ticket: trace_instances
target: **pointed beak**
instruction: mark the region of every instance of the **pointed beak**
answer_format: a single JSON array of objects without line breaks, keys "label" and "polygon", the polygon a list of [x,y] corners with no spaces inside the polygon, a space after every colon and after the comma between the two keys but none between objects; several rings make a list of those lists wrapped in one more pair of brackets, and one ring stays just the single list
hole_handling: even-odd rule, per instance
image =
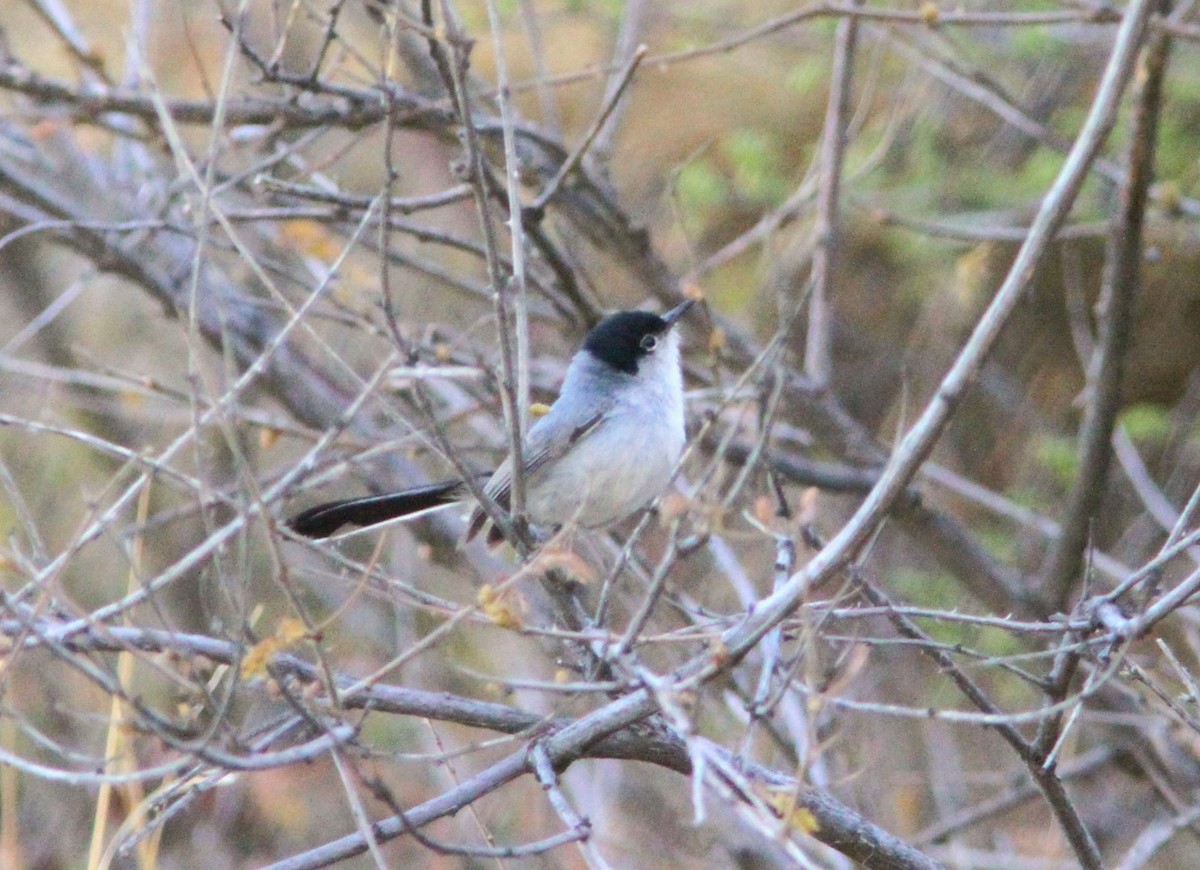
[{"label": "pointed beak", "polygon": [[694,299],[685,299],[683,302],[661,315],[662,319],[668,324],[668,328],[673,328],[678,320],[691,308],[695,301]]}]

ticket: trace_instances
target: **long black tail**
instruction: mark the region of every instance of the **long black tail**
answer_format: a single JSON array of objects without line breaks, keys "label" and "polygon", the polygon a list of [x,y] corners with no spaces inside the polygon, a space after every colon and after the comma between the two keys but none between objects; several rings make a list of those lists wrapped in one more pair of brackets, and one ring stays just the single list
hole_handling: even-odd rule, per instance
[{"label": "long black tail", "polygon": [[464,487],[460,481],[450,481],[387,494],[353,498],[320,504],[289,519],[288,525],[294,532],[309,538],[328,537],[344,525],[368,526],[456,502],[462,498]]}]

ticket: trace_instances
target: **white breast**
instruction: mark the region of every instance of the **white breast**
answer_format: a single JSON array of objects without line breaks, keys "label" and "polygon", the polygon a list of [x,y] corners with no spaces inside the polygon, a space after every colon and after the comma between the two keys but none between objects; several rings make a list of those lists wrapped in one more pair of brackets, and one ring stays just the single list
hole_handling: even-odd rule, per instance
[{"label": "white breast", "polygon": [[585,527],[598,527],[620,520],[648,504],[665,489],[685,443],[684,411],[677,336],[671,333],[657,352],[643,360],[636,376],[625,376],[603,423],[585,437],[563,457],[532,475],[527,484],[527,508],[532,521],[541,525],[560,525],[574,520]]}]

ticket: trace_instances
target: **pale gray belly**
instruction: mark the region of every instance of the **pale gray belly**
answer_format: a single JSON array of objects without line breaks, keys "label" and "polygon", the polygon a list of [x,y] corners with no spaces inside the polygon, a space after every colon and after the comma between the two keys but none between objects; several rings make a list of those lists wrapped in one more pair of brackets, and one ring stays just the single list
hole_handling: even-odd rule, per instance
[{"label": "pale gray belly", "polygon": [[[605,427],[589,436],[586,444],[580,444],[566,456],[531,476],[527,486],[528,510],[531,520],[539,525],[560,525],[573,520],[587,527],[601,526],[619,520],[646,505],[664,490],[681,451],[683,438],[657,422],[651,426],[639,427],[637,437],[614,437]],[[625,434],[630,429],[620,427]]]}]

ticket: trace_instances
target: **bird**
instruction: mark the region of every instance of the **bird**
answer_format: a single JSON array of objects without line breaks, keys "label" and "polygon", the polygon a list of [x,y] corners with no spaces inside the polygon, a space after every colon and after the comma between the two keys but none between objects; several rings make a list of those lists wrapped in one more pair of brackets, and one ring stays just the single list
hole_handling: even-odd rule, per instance
[{"label": "bird", "polygon": [[[649,504],[667,488],[686,443],[685,414],[678,323],[695,301],[689,298],[661,315],[640,310],[617,311],[603,318],[589,333],[569,364],[559,396],[547,413],[531,426],[522,445],[526,515],[534,526],[561,527],[568,524],[597,529],[617,522]],[[426,512],[434,508],[471,500],[470,487],[460,478],[403,490],[324,503],[295,515],[286,523],[296,534],[309,538],[327,538],[346,525],[365,527]],[[513,459],[510,455],[487,479],[482,491],[504,510],[510,509]],[[484,509],[476,502],[468,520],[465,541],[473,539],[488,521]],[[489,545],[503,540],[503,534],[493,526],[487,535]]]}]

